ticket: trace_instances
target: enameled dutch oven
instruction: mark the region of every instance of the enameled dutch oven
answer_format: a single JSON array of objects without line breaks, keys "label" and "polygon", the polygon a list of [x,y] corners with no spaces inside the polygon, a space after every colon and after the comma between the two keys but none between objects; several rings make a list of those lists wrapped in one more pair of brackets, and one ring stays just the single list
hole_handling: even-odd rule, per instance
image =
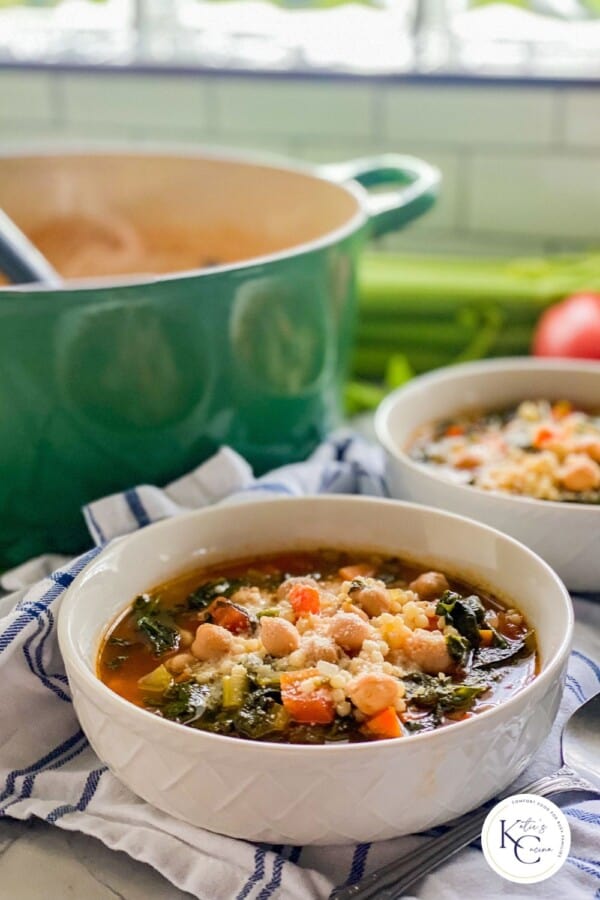
[{"label": "enameled dutch oven", "polygon": [[[77,240],[81,235],[78,217],[98,218],[121,231],[137,226],[152,229],[155,241],[197,241],[193,265],[167,274],[132,275],[124,264],[121,275],[69,280],[62,289],[6,288],[0,290],[0,561],[8,565],[42,550],[76,551],[84,539],[81,504],[110,492],[141,482],[163,483],[192,468],[225,442],[241,452],[258,471],[304,457],[339,420],[341,389],[346,374],[354,319],[355,269],[358,252],[366,238],[400,228],[432,206],[438,188],[439,172],[417,159],[392,155],[312,169],[233,156],[165,150],[142,153],[110,151],[7,155],[0,159],[0,205],[35,242],[55,219],[71,220]],[[70,250],[53,260],[51,240],[44,248],[61,274],[69,274]],[[389,189],[369,194],[364,187],[385,185]]]}]

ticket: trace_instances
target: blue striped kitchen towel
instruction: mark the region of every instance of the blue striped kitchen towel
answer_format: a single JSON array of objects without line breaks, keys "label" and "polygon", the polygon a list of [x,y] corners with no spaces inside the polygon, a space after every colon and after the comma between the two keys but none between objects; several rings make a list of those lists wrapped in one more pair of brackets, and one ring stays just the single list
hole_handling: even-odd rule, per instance
[{"label": "blue striped kitchen towel", "polygon": [[[320,447],[309,460],[255,479],[243,458],[225,448],[189,475],[162,489],[146,485],[94,502],[83,512],[96,547],[77,559],[58,566],[58,557],[38,559],[4,576],[3,587],[21,589],[0,600],[0,677],[3,691],[0,709],[0,816],[24,820],[34,816],[64,829],[82,831],[155,867],[178,887],[203,900],[310,900],[327,897],[334,885],[356,882],[362,875],[418,845],[428,837],[420,835],[374,844],[329,848],[254,845],[193,828],[149,806],[120,784],[93,753],[78,725],[56,639],[55,622],[63,594],[77,574],[108,540],[170,515],[219,502],[239,502],[265,494],[296,495],[321,492],[385,494],[381,451],[361,438],[341,434]],[[479,850],[473,846],[423,881],[413,892],[422,900],[480,900],[484,883],[486,898],[600,898],[600,801],[582,803],[567,810],[572,832],[571,854],[566,865],[547,883],[520,888],[501,880],[487,866]],[[564,700],[552,734],[516,786],[555,769],[559,763],[559,734],[563,723],[575,707],[600,688],[600,668],[597,663],[600,635],[599,606],[577,599],[577,617],[584,623],[571,659]]]}]

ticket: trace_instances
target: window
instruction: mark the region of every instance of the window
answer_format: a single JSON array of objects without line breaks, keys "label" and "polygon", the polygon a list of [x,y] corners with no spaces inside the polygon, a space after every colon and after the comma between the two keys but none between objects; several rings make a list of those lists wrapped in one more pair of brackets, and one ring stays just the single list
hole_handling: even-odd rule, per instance
[{"label": "window", "polygon": [[345,72],[390,74],[403,72],[568,77],[595,77],[600,75],[600,0],[512,0],[503,3],[484,0],[259,0],[0,0],[0,62],[168,66]]}]

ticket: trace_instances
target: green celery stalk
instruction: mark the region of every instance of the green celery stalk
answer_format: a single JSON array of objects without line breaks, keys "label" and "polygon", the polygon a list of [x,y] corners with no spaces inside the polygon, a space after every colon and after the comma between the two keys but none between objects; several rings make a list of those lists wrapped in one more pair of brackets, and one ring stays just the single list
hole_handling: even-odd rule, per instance
[{"label": "green celery stalk", "polygon": [[446,309],[451,303],[497,302],[504,308],[516,312],[526,306],[540,312],[549,304],[576,290],[600,290],[600,256],[558,258],[553,260],[473,260],[398,256],[394,254],[366,254],[359,268],[358,279],[360,308],[383,312],[407,304],[412,310],[430,314]]},{"label": "green celery stalk", "polygon": [[[469,341],[478,331],[477,327],[467,327],[456,322],[442,323],[435,321],[418,325],[409,321],[389,321],[369,320],[359,324],[356,340],[358,346],[371,346],[401,349],[416,347],[448,351],[461,352]],[[527,348],[531,341],[533,325],[510,324],[497,337],[496,342],[508,348]]]}]

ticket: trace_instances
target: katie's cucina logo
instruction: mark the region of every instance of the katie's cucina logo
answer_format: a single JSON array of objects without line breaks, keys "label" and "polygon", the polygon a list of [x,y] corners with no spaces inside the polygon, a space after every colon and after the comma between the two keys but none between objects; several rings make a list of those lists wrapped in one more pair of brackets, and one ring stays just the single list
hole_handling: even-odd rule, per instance
[{"label": "katie's cucina logo", "polygon": [[508,880],[519,883],[534,883],[542,881],[554,875],[565,861],[570,849],[570,832],[567,820],[559,808],[547,799],[528,794],[519,794],[504,799],[491,810],[484,823],[481,838],[483,852],[487,862],[494,871]]}]

